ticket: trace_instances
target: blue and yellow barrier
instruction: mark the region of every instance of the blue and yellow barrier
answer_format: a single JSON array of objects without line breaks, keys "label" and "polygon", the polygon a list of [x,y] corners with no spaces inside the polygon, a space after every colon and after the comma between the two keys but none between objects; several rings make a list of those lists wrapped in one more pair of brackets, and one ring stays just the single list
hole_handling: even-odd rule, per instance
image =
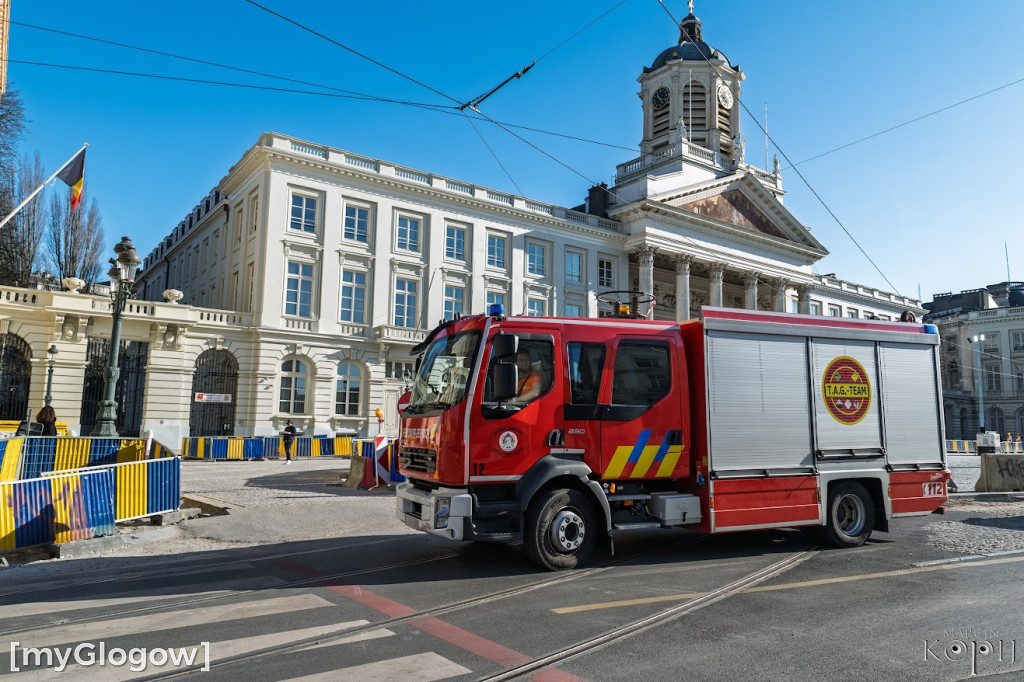
[{"label": "blue and yellow barrier", "polygon": [[0,483],[0,552],[18,549],[38,544],[81,540],[115,533],[114,496],[114,473],[108,468],[100,468],[38,479]]},{"label": "blue and yellow barrier", "polygon": [[[283,439],[279,435],[270,437],[217,437],[183,438],[181,450],[183,458],[194,459],[238,460],[250,460],[285,457]],[[317,436],[313,437],[298,437],[292,440],[291,456],[300,458],[333,456],[348,457],[353,454],[353,438],[345,437]]]},{"label": "blue and yellow barrier", "polygon": [[[39,437],[20,437],[0,442],[5,443],[5,450],[0,468],[0,480],[31,479],[55,472],[126,462],[143,461],[149,457],[146,440],[113,438]],[[155,443],[152,455],[173,456],[172,452]]]}]

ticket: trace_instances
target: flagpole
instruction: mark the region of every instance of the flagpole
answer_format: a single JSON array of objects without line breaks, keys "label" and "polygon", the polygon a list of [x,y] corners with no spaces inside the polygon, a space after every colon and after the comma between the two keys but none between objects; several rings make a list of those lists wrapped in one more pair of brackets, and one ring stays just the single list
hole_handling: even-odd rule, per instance
[{"label": "flagpole", "polygon": [[0,222],[0,229],[4,226],[23,208],[48,184],[56,178],[76,157],[80,153],[88,147],[88,143],[84,143],[82,147],[73,154],[63,165],[41,184],[27,197],[7,216]]}]

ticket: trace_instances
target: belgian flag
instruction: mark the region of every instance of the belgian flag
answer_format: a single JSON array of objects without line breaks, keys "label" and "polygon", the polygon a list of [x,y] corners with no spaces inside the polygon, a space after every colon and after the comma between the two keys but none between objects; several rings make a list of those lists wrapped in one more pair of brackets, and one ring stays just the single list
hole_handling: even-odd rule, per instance
[{"label": "belgian flag", "polygon": [[82,149],[59,173],[57,177],[69,186],[72,191],[71,204],[72,210],[77,209],[81,201],[84,179],[84,169],[85,149]]}]

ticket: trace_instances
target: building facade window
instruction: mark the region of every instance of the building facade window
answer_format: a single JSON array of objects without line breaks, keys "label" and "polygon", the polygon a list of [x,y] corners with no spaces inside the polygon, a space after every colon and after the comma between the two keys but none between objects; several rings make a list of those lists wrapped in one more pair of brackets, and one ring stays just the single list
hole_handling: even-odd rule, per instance
[{"label": "building facade window", "polygon": [[281,366],[281,384],[279,400],[279,412],[286,414],[306,414],[306,396],[309,377],[306,363],[297,359],[286,359]]},{"label": "building facade window", "polygon": [[1012,334],[1012,350],[1016,352],[1017,351],[1024,351],[1024,332],[1020,331],[1013,331]]},{"label": "building facade window", "polygon": [[249,204],[249,219],[250,233],[253,234],[257,232],[259,223],[259,216],[258,212],[259,204],[259,197],[255,195],[251,197]]},{"label": "building facade window", "polygon": [[446,320],[453,320],[456,314],[462,315],[464,311],[464,295],[465,291],[462,287],[446,285],[444,289],[444,316]]},{"label": "building facade window", "polygon": [[392,361],[390,360],[385,362],[385,372],[386,378],[399,379],[407,381],[411,381],[413,377],[414,363],[405,361]]},{"label": "building facade window", "polygon": [[800,312],[799,307],[799,300],[795,299],[790,299],[790,312],[795,314]]},{"label": "building facade window", "polygon": [[615,284],[614,267],[614,261],[607,259],[599,259],[598,266],[598,283],[600,287],[614,288]]},{"label": "building facade window", "polygon": [[859,317],[859,311],[856,309],[852,308],[848,308],[847,311],[847,317],[850,318],[855,319]]},{"label": "building facade window", "polygon": [[534,242],[529,242],[527,246],[527,272],[532,275],[543,276],[546,274],[546,250],[545,246]]},{"label": "building facade window", "polygon": [[289,261],[287,265],[285,315],[311,318],[313,313],[312,298],[314,279],[314,269],[312,264],[293,261]]},{"label": "building facade window", "polygon": [[565,253],[565,277],[567,282],[574,283],[578,283],[582,282],[583,261],[583,254],[569,250],[568,249]]},{"label": "building facade window", "polygon": [[414,328],[416,323],[417,282],[409,279],[397,278],[395,284],[394,325],[398,327]]},{"label": "building facade window", "polygon": [[337,371],[335,402],[335,415],[356,416],[360,415],[361,379],[362,374],[359,366],[348,362],[339,364]]},{"label": "building facade window", "polygon": [[532,297],[527,299],[527,316],[536,317],[544,316],[546,313],[546,301],[539,298]]},{"label": "building facade window", "polygon": [[364,243],[368,243],[368,238],[370,218],[370,208],[366,206],[354,204],[346,204],[345,211],[343,234],[343,239]]},{"label": "building facade window", "polygon": [[397,221],[396,242],[396,249],[416,252],[420,252],[420,235],[421,221],[417,218],[400,214]]},{"label": "building facade window", "polygon": [[984,366],[985,388],[987,392],[997,392],[1002,390],[1001,379],[1001,375],[999,365],[994,364]]},{"label": "building facade window", "polygon": [[833,305],[829,305],[828,310],[828,315],[831,317],[841,317],[841,310],[840,306]]},{"label": "building facade window", "polygon": [[568,317],[582,317],[582,305],[569,303],[565,307],[565,315]]},{"label": "building facade window", "polygon": [[366,278],[366,273],[356,271],[346,270],[342,274],[340,320],[356,324],[363,324],[365,320]]},{"label": "building facade window", "polygon": [[487,265],[491,267],[502,269],[506,268],[505,252],[506,250],[506,239],[500,235],[490,234],[487,237]]},{"label": "building facade window", "polygon": [[815,315],[821,315],[821,302],[811,301],[809,305],[810,314]]},{"label": "building facade window", "polygon": [[291,206],[290,229],[311,233],[316,233],[316,221],[317,201],[316,197],[295,193],[292,195]]},{"label": "building facade window", "polygon": [[504,310],[505,306],[505,294],[498,292],[492,292],[488,291],[486,297],[488,307],[495,304],[500,304]]},{"label": "building facade window", "polygon": [[466,249],[466,229],[462,227],[451,225],[446,225],[445,252],[445,257],[451,260],[465,262],[466,258],[465,247]]},{"label": "building facade window", "polygon": [[1002,409],[995,407],[986,410],[985,427],[986,431],[995,431],[999,433],[1005,433],[1005,426],[1004,415]]}]

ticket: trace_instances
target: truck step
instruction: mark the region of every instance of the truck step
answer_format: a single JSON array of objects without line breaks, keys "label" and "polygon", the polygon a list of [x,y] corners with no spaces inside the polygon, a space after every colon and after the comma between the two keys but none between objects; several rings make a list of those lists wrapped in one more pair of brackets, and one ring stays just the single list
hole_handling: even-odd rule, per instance
[{"label": "truck step", "polygon": [[618,501],[642,501],[651,499],[651,495],[643,493],[619,493],[617,494],[609,494],[605,496],[609,502]]},{"label": "truck step", "polygon": [[631,523],[619,523],[613,524],[613,530],[632,530],[654,528],[661,528],[662,524],[659,522],[633,522]]}]

